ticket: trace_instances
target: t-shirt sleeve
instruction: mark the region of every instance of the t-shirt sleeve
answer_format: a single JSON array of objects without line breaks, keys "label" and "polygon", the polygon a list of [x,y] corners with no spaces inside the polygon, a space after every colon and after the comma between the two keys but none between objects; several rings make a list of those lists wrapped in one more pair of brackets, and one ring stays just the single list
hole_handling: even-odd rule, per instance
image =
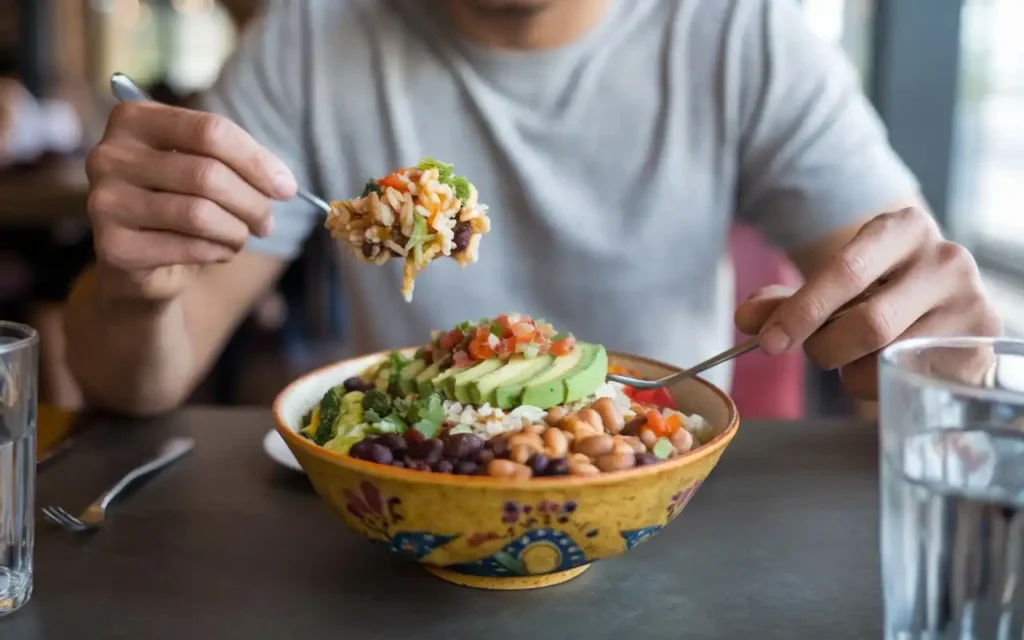
[{"label": "t-shirt sleeve", "polygon": [[746,15],[739,73],[741,119],[739,185],[736,210],[740,220],[756,225],[774,245],[787,250],[804,246],[871,215],[918,196],[920,185],[888,143],[887,131],[863,93],[856,72],[842,52],[813,33],[797,0],[765,0],[747,3],[759,13]]},{"label": "t-shirt sleeve", "polygon": [[[304,98],[307,94],[303,39],[306,16],[305,3],[297,2],[271,3],[267,13],[247,29],[237,50],[223,69],[217,83],[200,97],[199,108],[224,115],[241,126],[256,140],[288,165],[301,187],[310,188],[312,172],[304,143],[306,116]],[[264,238],[250,236],[247,246],[248,251],[271,254],[289,260],[296,256],[319,218],[319,211],[299,198],[286,202],[275,202],[272,209],[274,224],[272,234]]]}]

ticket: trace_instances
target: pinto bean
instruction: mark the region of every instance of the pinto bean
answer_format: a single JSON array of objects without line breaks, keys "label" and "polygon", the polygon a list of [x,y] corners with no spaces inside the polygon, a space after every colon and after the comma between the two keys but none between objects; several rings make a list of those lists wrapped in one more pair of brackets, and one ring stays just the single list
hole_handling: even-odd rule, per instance
[{"label": "pinto bean", "polygon": [[[633,447],[620,436],[613,436],[613,446],[612,453],[618,453],[622,454],[629,453],[636,453]],[[643,447],[642,443],[639,444]],[[646,448],[644,448],[645,452]]]},{"label": "pinto bean", "polygon": [[524,433],[520,432],[510,437],[508,441],[510,453],[514,448],[526,446],[531,452],[538,453],[542,451],[544,447],[544,443],[540,436],[532,433]]},{"label": "pinto bean", "polygon": [[544,419],[550,426],[557,426],[560,421],[566,416],[567,412],[565,408],[561,406],[556,406],[549,409]]},{"label": "pinto bean", "polygon": [[680,454],[690,451],[693,447],[694,443],[694,439],[692,434],[684,428],[680,428],[669,438],[672,444]]},{"label": "pinto bean", "polygon": [[605,427],[601,415],[595,410],[591,408],[580,409],[578,415],[581,419],[589,424],[599,433],[604,433]]},{"label": "pinto bean", "polygon": [[635,467],[636,458],[632,450],[622,452],[614,452],[600,456],[596,461],[596,465],[602,472],[608,472],[619,471]]},{"label": "pinto bean", "polygon": [[545,454],[551,458],[562,458],[567,454],[569,446],[569,442],[564,432],[556,428],[550,428],[544,432],[543,438]]},{"label": "pinto bean", "polygon": [[588,463],[578,463],[570,461],[568,465],[568,471],[570,475],[581,476],[593,476],[600,475],[601,471],[595,465]]},{"label": "pinto bean", "polygon": [[614,442],[611,436],[604,434],[587,437],[581,440],[577,440],[574,444],[574,451],[586,455],[592,459],[611,452],[614,446]]},{"label": "pinto bean", "polygon": [[489,476],[498,478],[519,480],[528,479],[532,476],[532,470],[523,464],[519,464],[510,460],[497,459],[490,462],[487,467],[487,472]]},{"label": "pinto bean", "polygon": [[523,427],[522,432],[527,434],[540,435],[544,433],[547,429],[548,425],[540,423],[528,425]]},{"label": "pinto bean", "polygon": [[576,440],[580,440],[587,435],[596,435],[596,433],[590,424],[581,419],[577,414],[571,414],[564,418],[560,425],[562,429],[572,434]]},{"label": "pinto bean", "polygon": [[605,429],[614,434],[621,433],[625,425],[622,413],[610,398],[604,397],[595,401],[591,406],[594,411],[600,415]]},{"label": "pinto bean", "polygon": [[632,436],[620,436],[623,442],[627,443],[631,447],[635,454],[639,455],[648,452],[647,448],[639,438]]},{"label": "pinto bean", "polygon": [[519,464],[526,464],[529,459],[537,452],[532,447],[522,444],[518,444],[510,447],[510,459]]}]

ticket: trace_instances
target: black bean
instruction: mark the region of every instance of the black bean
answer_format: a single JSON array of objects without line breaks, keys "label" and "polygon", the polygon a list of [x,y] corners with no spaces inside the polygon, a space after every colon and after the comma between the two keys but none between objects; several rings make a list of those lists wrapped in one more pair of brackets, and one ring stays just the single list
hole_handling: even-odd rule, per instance
[{"label": "black bean", "polygon": [[549,460],[546,470],[546,475],[551,476],[562,476],[568,474],[568,462],[566,458],[555,458]]},{"label": "black bean", "polygon": [[379,250],[379,245],[368,241],[367,241],[362,244],[362,253],[366,258],[370,259],[374,258],[377,254]]},{"label": "black bean", "polygon": [[548,457],[541,453],[535,453],[527,460],[527,464],[533,471],[533,476],[543,476],[549,465],[549,461]]},{"label": "black bean", "polygon": [[646,466],[658,463],[660,459],[650,453],[644,453],[636,456],[635,461],[635,466]]},{"label": "black bean", "polygon": [[453,231],[454,235],[453,240],[454,246],[453,253],[459,253],[465,251],[469,244],[472,234],[471,224],[467,220],[456,224]]},{"label": "black bean", "polygon": [[394,460],[391,465],[392,467],[397,468],[406,468],[406,464],[401,460]]},{"label": "black bean", "polygon": [[369,457],[368,459],[379,464],[390,465],[394,460],[393,452],[385,446],[377,443],[371,443],[369,450]]},{"label": "black bean", "polygon": [[626,423],[621,432],[621,435],[626,436],[639,436],[640,432],[646,423],[646,418],[643,416],[639,416]]},{"label": "black bean", "polygon": [[370,460],[371,458],[370,448],[374,444],[371,439],[363,439],[353,444],[349,451],[349,455],[355,458],[365,460]]},{"label": "black bean", "polygon": [[440,473],[446,474],[450,474],[454,472],[454,465],[451,461],[443,459],[433,465],[432,466],[433,471]]},{"label": "black bean", "polygon": [[459,475],[474,475],[479,471],[480,467],[477,463],[467,460],[461,460],[455,466],[455,473]]},{"label": "black bean", "polygon": [[482,438],[473,434],[467,433],[460,433],[449,437],[444,446],[444,453],[447,457],[455,459],[463,459],[467,458],[482,448],[484,442]]},{"label": "black bean", "polygon": [[365,392],[374,388],[374,384],[373,381],[365,380],[358,376],[354,376],[344,380],[343,387],[346,392],[357,391]]},{"label": "black bean", "polygon": [[395,434],[384,434],[376,438],[376,442],[386,447],[394,453],[403,453],[409,447],[402,436]]},{"label": "black bean", "polygon": [[434,465],[442,459],[444,445],[441,439],[433,438],[425,441],[417,447],[418,451],[416,456],[429,465]]},{"label": "black bean", "polygon": [[476,463],[481,466],[485,466],[493,460],[495,459],[495,455],[493,451],[487,448],[479,449],[474,456]]},{"label": "black bean", "polygon": [[506,458],[509,454],[509,450],[507,438],[501,437],[496,437],[488,441],[489,447],[493,453],[495,458]]},{"label": "black bean", "polygon": [[414,461],[410,464],[407,463],[408,468],[418,471],[429,472],[431,471],[431,467],[427,463],[418,460]]}]

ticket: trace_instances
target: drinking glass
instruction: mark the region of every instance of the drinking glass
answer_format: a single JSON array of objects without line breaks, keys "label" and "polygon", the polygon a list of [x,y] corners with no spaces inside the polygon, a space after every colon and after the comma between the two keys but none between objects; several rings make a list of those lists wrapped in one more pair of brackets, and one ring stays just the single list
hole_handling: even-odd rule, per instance
[{"label": "drinking glass", "polygon": [[38,336],[31,327],[0,320],[0,617],[15,611],[27,602],[32,590],[32,556],[34,540],[34,498],[35,494]]},{"label": "drinking glass", "polygon": [[886,640],[1021,640],[1024,636],[1024,340],[973,338],[922,338],[899,342],[883,352],[880,365],[881,548]]}]

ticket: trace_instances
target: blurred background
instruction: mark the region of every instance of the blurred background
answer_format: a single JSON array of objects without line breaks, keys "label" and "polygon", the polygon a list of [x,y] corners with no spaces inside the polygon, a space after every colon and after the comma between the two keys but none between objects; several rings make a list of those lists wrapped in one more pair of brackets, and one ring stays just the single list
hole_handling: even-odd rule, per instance
[{"label": "blurred background", "polygon": [[[85,215],[84,151],[100,136],[109,104],[108,78],[115,69],[128,73],[162,101],[187,104],[193,94],[210,85],[234,47],[240,30],[261,10],[261,0],[0,0],[0,89],[20,104],[18,127],[4,126],[13,116],[0,110],[0,317],[30,322],[42,332],[42,401],[74,409],[81,399],[62,365],[61,306],[73,277],[91,260],[91,240]],[[823,37],[839,44],[859,71],[865,88],[888,126],[894,146],[920,178],[929,203],[948,234],[973,249],[1011,332],[1024,334],[1024,92],[1024,39],[1017,33],[1024,22],[1024,0],[803,0],[808,20]],[[332,271],[326,234],[315,234],[303,255],[235,336],[218,365],[192,400],[196,402],[267,404],[290,377],[314,366],[360,350],[346,341],[344,298]],[[733,389],[742,412],[753,418],[843,414],[851,411],[833,376],[809,369],[799,357],[774,362],[756,355],[738,362]],[[795,280],[793,269],[750,230],[736,228],[732,240],[739,299],[769,281]]]}]

